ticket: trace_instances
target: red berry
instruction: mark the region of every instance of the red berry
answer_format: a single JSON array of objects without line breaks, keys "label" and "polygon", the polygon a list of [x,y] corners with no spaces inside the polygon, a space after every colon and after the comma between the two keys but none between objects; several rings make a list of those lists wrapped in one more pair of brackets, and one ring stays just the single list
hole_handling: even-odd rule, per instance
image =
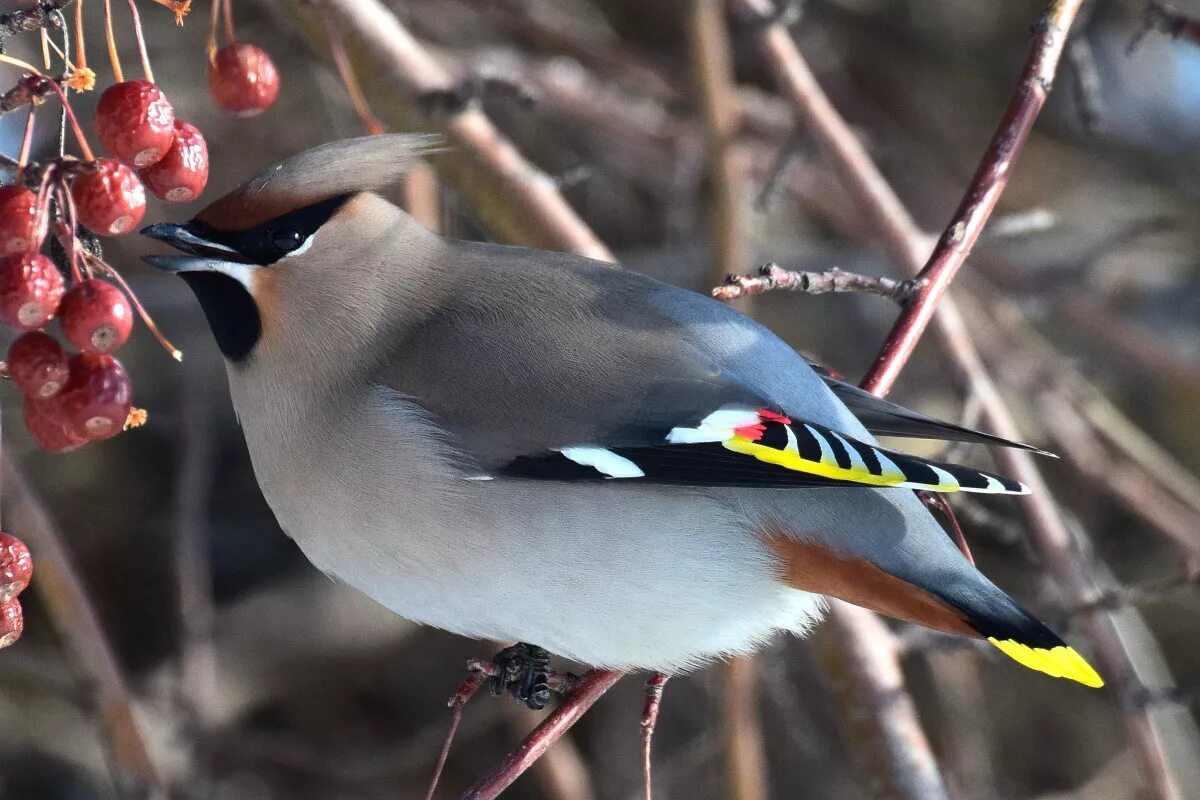
[{"label": "red berry", "polygon": [[23,408],[25,425],[30,434],[43,450],[53,453],[64,453],[78,448],[88,442],[88,438],[76,434],[68,429],[62,413],[58,396],[39,401],[26,395]]},{"label": "red berry", "polygon": [[173,202],[187,202],[198,196],[206,186],[209,170],[209,160],[206,142],[199,130],[189,123],[176,119],[175,124],[175,138],[171,148],[163,158],[155,164],[139,171],[139,175],[149,190],[161,199]]},{"label": "red berry", "polygon": [[24,331],[37,330],[54,318],[65,290],[63,277],[51,259],[35,251],[0,258],[0,320],[16,329]]},{"label": "red berry", "polygon": [[132,169],[121,163],[111,159],[101,158],[77,167],[72,189],[72,193],[79,222],[99,235],[119,235],[130,231],[136,227],[144,215],[146,203],[144,187]]},{"label": "red berry", "polygon": [[15,643],[20,637],[23,631],[23,612],[19,601],[14,599],[0,605],[0,649],[7,647]]},{"label": "red berry", "polygon": [[60,323],[67,338],[83,352],[100,353],[113,352],[126,342],[130,334],[133,322],[133,310],[124,292],[115,286],[99,279],[87,279],[71,288],[63,298],[59,312]]},{"label": "red berry", "polygon": [[92,441],[112,438],[122,431],[132,406],[132,389],[130,379],[120,362],[108,354],[79,353],[70,359],[70,376],[66,385],[52,401],[57,404],[57,409],[69,432]]},{"label": "red berry", "polygon": [[9,376],[24,394],[35,399],[44,399],[55,395],[65,384],[69,376],[68,359],[63,349],[56,339],[41,331],[33,331],[24,334],[15,340],[8,351],[7,360]]},{"label": "red berry", "polygon": [[279,76],[273,61],[263,49],[250,43],[237,42],[227,45],[218,51],[209,66],[207,75],[210,93],[219,108],[236,117],[250,117],[259,114],[274,103],[279,91]]},{"label": "red berry", "polygon": [[145,80],[132,80],[112,85],[104,91],[98,102],[94,122],[95,129],[102,143],[116,157],[138,169],[158,162],[168,151],[174,137],[174,110],[164,94],[155,84]]},{"label": "red berry", "polygon": [[37,204],[37,194],[23,187],[14,185],[0,186],[0,256],[36,250],[39,244],[38,237],[41,217]]},{"label": "red berry", "polygon": [[0,532],[0,603],[7,603],[18,595],[28,586],[33,570],[33,561],[28,549],[20,539],[7,533]]}]

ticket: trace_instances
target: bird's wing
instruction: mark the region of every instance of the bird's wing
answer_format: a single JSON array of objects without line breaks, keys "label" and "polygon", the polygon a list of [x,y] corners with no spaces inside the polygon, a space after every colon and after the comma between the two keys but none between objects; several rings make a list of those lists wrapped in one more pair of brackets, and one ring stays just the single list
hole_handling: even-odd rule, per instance
[{"label": "bird's wing", "polygon": [[428,316],[422,325],[388,342],[376,380],[424,407],[451,434],[455,447],[483,473],[555,480],[624,480],[698,486],[861,486],[1023,494],[1020,483],[965,467],[936,462],[879,447],[852,413],[801,357],[774,335],[744,315],[711,299],[637,275],[568,257],[474,244],[463,257],[481,259]]},{"label": "bird's wing", "polygon": [[886,436],[968,442],[1022,449],[1055,458],[1053,453],[1028,445],[934,418],[876,396],[846,381],[820,364],[806,358],[805,360],[831,390],[864,425],[872,433]]}]

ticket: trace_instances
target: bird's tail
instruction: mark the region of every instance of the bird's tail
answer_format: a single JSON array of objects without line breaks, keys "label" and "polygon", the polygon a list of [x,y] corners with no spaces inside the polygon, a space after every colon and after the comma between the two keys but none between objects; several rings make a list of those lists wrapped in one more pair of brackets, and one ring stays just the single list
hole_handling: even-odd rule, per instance
[{"label": "bird's tail", "polygon": [[1094,688],[1103,687],[1104,681],[1088,661],[1044,624],[980,574],[982,580],[967,593],[959,593],[954,597],[936,594],[963,614],[966,622],[971,628],[1006,655],[1024,666],[1054,677],[1066,678]]}]

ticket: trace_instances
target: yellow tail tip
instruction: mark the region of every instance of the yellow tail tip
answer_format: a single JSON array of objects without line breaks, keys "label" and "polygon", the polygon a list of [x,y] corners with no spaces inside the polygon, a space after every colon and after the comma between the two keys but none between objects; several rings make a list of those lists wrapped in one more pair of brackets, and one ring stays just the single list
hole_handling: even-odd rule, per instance
[{"label": "yellow tail tip", "polygon": [[1104,681],[1091,665],[1071,647],[1061,646],[1048,649],[1036,648],[1011,640],[1000,640],[989,637],[988,641],[1008,656],[1022,665],[1053,677],[1066,678],[1090,687],[1099,688],[1104,686]]}]

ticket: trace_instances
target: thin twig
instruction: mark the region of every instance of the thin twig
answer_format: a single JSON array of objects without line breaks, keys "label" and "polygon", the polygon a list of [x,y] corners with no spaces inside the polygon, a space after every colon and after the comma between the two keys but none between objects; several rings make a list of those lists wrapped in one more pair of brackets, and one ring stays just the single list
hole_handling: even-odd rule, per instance
[{"label": "thin twig", "polygon": [[734,800],[766,800],[768,796],[766,759],[757,697],[757,671],[755,659],[749,655],[731,659],[726,666],[722,717],[724,721],[726,768],[729,796]]},{"label": "thin twig", "polygon": [[2,460],[3,480],[8,517],[13,529],[20,530],[37,561],[38,576],[34,585],[73,656],[76,667],[85,677],[94,696],[111,754],[118,789],[126,795],[166,800],[166,786],[150,757],[148,744],[135,714],[132,696],[94,605],[84,587],[84,583],[64,542],[43,504],[16,463],[5,453]]},{"label": "thin twig", "polygon": [[711,289],[712,296],[722,300],[758,294],[773,290],[784,290],[813,295],[832,293],[864,293],[878,295],[895,301],[903,305],[921,285],[915,280],[899,280],[883,277],[868,276],[833,268],[820,272],[786,270],[772,262],[760,267],[756,275],[727,275],[724,285]]},{"label": "thin twig", "polygon": [[1128,51],[1132,52],[1147,34],[1153,31],[1165,33],[1176,39],[1182,38],[1189,41],[1200,44],[1200,19],[1180,12],[1173,6],[1160,0],[1150,0],[1143,11],[1141,24],[1128,45]]},{"label": "thin twig", "polygon": [[509,753],[499,766],[475,784],[462,795],[461,800],[493,800],[524,772],[551,746],[613,685],[625,674],[612,670],[592,670],[585,674],[558,708],[552,713],[513,751]]},{"label": "thin twig", "polygon": [[657,725],[664,689],[669,677],[663,673],[655,673],[647,682],[645,687],[646,697],[641,721],[643,744],[643,800],[652,800],[652,742]]}]

